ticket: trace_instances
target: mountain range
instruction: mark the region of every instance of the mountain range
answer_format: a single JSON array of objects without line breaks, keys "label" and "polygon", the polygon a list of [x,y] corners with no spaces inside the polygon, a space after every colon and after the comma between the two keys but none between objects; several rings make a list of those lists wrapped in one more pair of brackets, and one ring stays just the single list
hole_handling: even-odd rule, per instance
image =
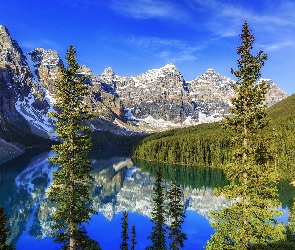
[{"label": "mountain range", "polygon": [[[108,130],[114,133],[126,135],[155,132],[172,128],[193,125],[221,120],[228,112],[230,101],[234,94],[231,87],[235,81],[219,74],[213,69],[208,69],[202,75],[191,81],[186,81],[174,64],[168,64],[159,69],[153,69],[133,77],[117,76],[111,67],[105,69],[100,75],[95,76],[89,68],[84,65],[80,67],[78,74],[86,77],[85,84],[90,85],[91,93],[86,100],[92,107],[96,115],[90,126],[95,130]],[[64,64],[57,51],[40,48],[24,53],[16,41],[12,39],[8,30],[5,26],[0,26],[0,122],[1,126],[0,133],[0,138],[12,141],[7,135],[10,126],[14,126],[43,137],[54,139],[54,134],[47,134],[53,127],[53,121],[47,117],[47,112],[53,110],[55,92],[53,83],[61,77],[59,67]],[[286,93],[282,90],[270,79],[259,79],[266,81],[270,86],[266,100],[269,106],[287,97]]]}]

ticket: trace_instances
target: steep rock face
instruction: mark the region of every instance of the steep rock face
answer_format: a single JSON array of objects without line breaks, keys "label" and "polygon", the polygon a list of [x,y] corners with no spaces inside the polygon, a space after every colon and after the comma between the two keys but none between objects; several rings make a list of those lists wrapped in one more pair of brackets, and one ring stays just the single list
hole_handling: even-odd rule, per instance
[{"label": "steep rock face", "polygon": [[11,39],[9,32],[5,26],[0,26],[0,89],[1,87],[0,96],[0,109],[3,116],[8,119],[15,121],[24,120],[22,116],[16,111],[15,104],[18,99],[22,100],[28,95],[30,91],[30,87],[32,83],[32,75],[26,61],[26,58],[23,53],[21,49],[16,41]]},{"label": "steep rock face", "polygon": [[260,79],[258,83],[262,81],[265,81],[269,86],[269,90],[266,95],[266,102],[268,103],[268,107],[269,107],[280,101],[285,98],[288,97],[287,93],[283,91],[270,79],[266,79],[262,78],[263,79]]},{"label": "steep rock face", "polygon": [[207,69],[205,73],[198,77],[194,80],[188,83],[189,91],[191,99],[196,103],[198,111],[202,114],[202,119],[208,119],[214,121],[221,120],[227,112],[230,104],[230,99],[233,95],[233,92],[231,86],[234,82],[232,79],[228,78],[217,73],[212,69]]},{"label": "steep rock face", "polygon": [[145,73],[132,77],[124,77],[115,75],[115,74],[111,68],[107,68],[99,77],[102,86],[105,86],[119,97],[125,107],[126,113],[129,119],[138,120],[143,120],[151,116],[152,117],[157,120],[161,119],[169,122],[180,123],[185,121],[189,117],[196,120],[198,117],[195,111],[195,105],[190,101],[186,83],[176,66],[172,64],[169,64],[161,68],[150,70]]},{"label": "steep rock face", "polygon": [[[29,121],[36,121],[37,113],[41,112],[35,109],[39,100],[37,96],[34,96],[33,85],[34,87],[33,77],[25,56],[22,50],[16,41],[12,39],[6,27],[0,25],[0,102],[0,110],[1,122],[0,137],[10,141],[11,133],[10,131],[11,127],[9,124],[13,123],[13,126],[20,128],[21,130],[29,133],[33,130],[37,135],[40,130]],[[45,133],[44,129],[41,133]]]},{"label": "steep rock face", "polygon": [[[54,98],[55,92],[53,85],[56,80],[60,79],[61,75],[59,68],[63,65],[63,61],[60,58],[57,51],[51,50],[45,50],[41,48],[37,48],[32,51],[28,52],[28,54],[31,58],[32,64],[31,68],[35,75],[36,82],[34,86],[34,93],[44,100],[47,99],[47,103],[50,104],[52,110],[54,102]],[[88,67],[84,65],[79,69],[78,73],[80,76],[84,76],[86,79],[85,83],[89,85],[91,90],[91,95],[86,98],[89,105],[93,107],[94,111],[97,111],[97,116],[107,121],[112,122],[114,121],[116,117],[120,119],[124,119],[122,106],[120,100],[115,96],[110,93],[105,91],[92,72]],[[45,110],[47,111],[49,107]]]},{"label": "steep rock face", "polygon": [[28,52],[28,55],[30,55],[34,67],[33,72],[41,84],[45,89],[49,91],[50,94],[54,94],[54,90],[53,86],[54,82],[60,77],[59,67],[64,64],[63,63],[59,56],[57,51],[51,50],[45,50],[42,48],[37,48],[32,51]]},{"label": "steep rock face", "polygon": [[[91,90],[90,103],[94,106],[98,116],[108,121],[112,121],[113,122],[116,118],[121,120],[125,119],[124,115],[123,106],[120,99],[115,95],[112,84],[111,80],[109,83],[104,83],[100,82],[99,78],[93,75],[92,71],[84,65],[79,69],[79,74],[84,75],[86,79],[86,84],[89,85]],[[100,111],[103,110],[103,112]]]},{"label": "steep rock face", "polygon": [[[203,74],[192,81],[185,81],[183,77],[175,65],[169,64],[161,68],[151,70],[133,77],[125,77],[116,75],[112,68],[106,68],[100,76],[95,76],[87,66],[83,65],[79,70],[78,74],[85,77],[85,84],[90,85],[91,93],[85,100],[90,105],[97,117],[90,124],[93,129],[106,130],[121,134],[128,134],[159,131],[182,126],[195,125],[201,123],[219,121],[227,114],[231,99],[234,95],[231,86],[235,81],[216,73],[213,69],[209,69]],[[47,111],[53,111],[54,98],[55,92],[53,85],[61,76],[59,69],[63,62],[60,58],[57,51],[37,48],[27,53],[28,59],[23,53],[16,41],[12,40],[6,27],[0,26],[0,124],[7,119],[18,123],[37,134],[47,137],[47,132],[53,128],[53,121],[47,117]],[[272,105],[287,96],[285,92],[281,90],[270,80],[266,79],[270,86],[267,96],[268,105]]]}]

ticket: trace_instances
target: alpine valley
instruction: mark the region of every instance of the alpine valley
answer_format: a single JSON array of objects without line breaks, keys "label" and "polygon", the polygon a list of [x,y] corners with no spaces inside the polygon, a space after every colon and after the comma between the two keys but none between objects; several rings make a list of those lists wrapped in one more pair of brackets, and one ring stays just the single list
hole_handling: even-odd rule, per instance
[{"label": "alpine valley", "polygon": [[[212,69],[208,69],[202,75],[191,81],[186,81],[175,65],[169,64],[159,69],[153,69],[133,77],[118,76],[110,67],[105,69],[100,75],[95,76],[89,68],[84,65],[80,67],[79,74],[86,76],[86,83],[91,87],[91,94],[86,100],[91,106],[97,117],[91,121],[91,127],[95,130],[109,131],[115,134],[126,135],[149,133],[175,128],[222,120],[227,113],[230,105],[230,99],[233,95],[231,87],[233,80],[219,74]],[[38,48],[26,53],[20,48],[17,42],[11,38],[8,29],[4,26],[0,26],[0,125],[1,123],[0,134],[1,141],[0,152],[15,152],[19,150],[12,144],[7,142],[20,142],[20,138],[16,138],[18,133],[21,135],[28,134],[32,140],[37,136],[54,139],[54,134],[47,134],[53,127],[53,121],[47,117],[47,112],[53,109],[55,91],[52,84],[60,77],[59,67],[64,64],[57,51]],[[270,106],[285,98],[287,94],[283,91],[270,79],[264,79],[270,86],[267,96],[267,102]]]}]

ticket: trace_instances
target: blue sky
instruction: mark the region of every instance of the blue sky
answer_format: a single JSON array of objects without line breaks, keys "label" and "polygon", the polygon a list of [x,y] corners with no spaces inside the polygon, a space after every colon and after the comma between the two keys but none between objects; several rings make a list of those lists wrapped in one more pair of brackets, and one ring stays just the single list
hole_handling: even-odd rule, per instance
[{"label": "blue sky", "polygon": [[76,47],[79,65],[88,65],[95,75],[99,74],[107,67],[112,67],[116,74],[124,76],[133,76],[144,72],[150,69],[162,67],[168,63],[174,63],[178,68],[186,80],[191,80],[202,74],[208,68],[214,68],[216,72],[234,79],[230,72],[230,68],[237,69],[236,62],[238,56],[235,52],[241,41],[239,36],[241,32],[243,21],[247,21],[255,36],[254,53],[261,49],[270,56],[262,70],[262,77],[272,79],[275,83],[289,94],[295,93],[295,0],[288,0],[156,0],[53,0],[49,1],[41,0],[10,0],[1,2],[0,15],[0,24],[7,26],[13,39],[17,40],[25,53],[37,47],[57,50],[63,60],[68,47],[72,44]]}]

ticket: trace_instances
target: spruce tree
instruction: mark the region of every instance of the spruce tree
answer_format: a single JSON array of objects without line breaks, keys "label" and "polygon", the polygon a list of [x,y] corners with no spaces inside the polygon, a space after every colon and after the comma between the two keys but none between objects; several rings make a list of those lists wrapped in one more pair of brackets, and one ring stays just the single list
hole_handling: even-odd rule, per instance
[{"label": "spruce tree", "polygon": [[[91,118],[89,111],[89,107],[85,104],[85,98],[90,92],[88,85],[84,84],[85,78],[78,75],[77,72],[79,66],[76,61],[76,54],[74,46],[70,46],[70,48],[67,52],[66,58],[68,66],[59,68],[62,76],[63,77],[55,82],[54,87],[56,92],[55,97],[56,101],[54,105],[56,112],[50,112],[49,115],[54,118],[56,127],[55,132],[60,140],[60,144],[51,146],[56,156],[49,159],[51,162],[58,165],[58,171],[53,174],[54,178],[48,193],[49,199],[57,204],[57,209],[53,216],[54,225],[53,227],[57,232],[55,241],[64,243],[64,249],[74,250],[78,247],[81,236],[86,235],[82,227],[82,222],[87,222],[94,211],[91,205],[91,200],[89,194],[92,181],[90,174],[92,168],[92,164],[88,156],[91,146],[91,138],[87,133],[90,129],[84,122]],[[87,240],[88,244],[91,241]]]},{"label": "spruce tree", "polygon": [[238,80],[233,86],[235,97],[231,99],[232,105],[230,109],[232,116],[227,118],[225,127],[233,136],[233,141],[236,146],[233,159],[231,163],[222,167],[225,172],[230,184],[222,189],[218,190],[217,194],[223,193],[226,198],[233,201],[232,206],[225,207],[219,212],[212,212],[214,220],[212,225],[216,230],[207,245],[206,249],[249,249],[256,245],[267,248],[272,242],[283,240],[283,226],[277,222],[274,218],[279,216],[278,208],[279,204],[276,185],[278,181],[278,175],[273,164],[271,164],[272,157],[267,146],[267,140],[261,136],[260,131],[267,123],[265,97],[268,87],[266,83],[257,84],[257,80],[261,75],[261,69],[268,56],[261,51],[252,56],[251,51],[253,47],[254,37],[249,28],[246,21],[243,26],[241,37],[242,41],[241,45],[237,48],[237,52],[240,56],[237,62],[238,66],[238,71],[231,70]]},{"label": "spruce tree", "polygon": [[122,233],[121,231],[122,243],[120,245],[120,249],[123,250],[128,250],[128,242],[129,238],[128,231],[128,213],[125,211],[124,211],[121,224],[122,226]]},{"label": "spruce tree", "polygon": [[152,245],[148,246],[147,249],[152,250],[157,250],[161,249],[162,250],[166,249],[166,236],[165,215],[165,203],[164,205],[165,197],[164,186],[163,179],[162,168],[163,167],[159,166],[157,172],[157,177],[153,187],[154,199],[153,197],[154,206],[152,212],[152,217],[151,221],[155,224],[153,225],[151,235],[147,238],[152,241]]},{"label": "spruce tree", "polygon": [[10,235],[10,231],[12,231],[8,228],[7,227],[7,220],[4,209],[3,207],[0,207],[0,250],[12,250],[16,249],[12,246],[11,242],[9,245],[8,242]]},{"label": "spruce tree", "polygon": [[171,223],[168,228],[169,230],[169,235],[168,237],[171,241],[169,245],[170,249],[177,250],[181,248],[184,248],[184,242],[187,238],[185,233],[182,230],[182,225],[184,221],[185,216],[184,211],[184,206],[182,201],[183,195],[182,190],[179,184],[174,180],[172,183],[171,189],[168,193],[169,206],[168,215],[170,216],[171,222]]},{"label": "spruce tree", "polygon": [[131,250],[135,250],[135,245],[139,244],[136,242],[136,229],[134,225],[133,224],[131,231],[131,235],[132,239],[131,237],[131,242],[132,246],[131,244]]}]

